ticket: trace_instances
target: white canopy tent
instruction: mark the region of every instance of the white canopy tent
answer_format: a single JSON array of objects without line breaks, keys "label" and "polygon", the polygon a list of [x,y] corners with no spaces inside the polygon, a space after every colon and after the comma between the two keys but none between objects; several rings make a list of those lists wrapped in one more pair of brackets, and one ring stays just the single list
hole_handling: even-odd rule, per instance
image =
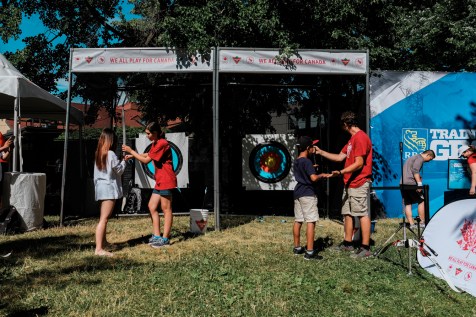
[{"label": "white canopy tent", "polygon": [[[192,56],[183,56],[172,49],[164,48],[71,48],[70,53],[70,62],[68,108],[70,110],[71,98],[72,73],[125,73],[129,72],[142,73],[158,72],[167,73],[194,72],[212,72],[213,90],[213,167],[215,229],[219,230],[220,226],[219,150],[219,73],[260,73],[350,75],[366,75],[366,126],[369,127],[369,104],[368,100],[369,82],[369,50],[363,51],[335,50],[302,50],[295,53],[293,58],[280,60],[275,59],[280,55],[279,49],[227,48],[213,48],[208,58],[199,54]],[[66,128],[64,156],[60,222],[61,226],[63,221],[64,195],[68,134]],[[68,115],[65,123],[68,127]]]},{"label": "white canopy tent", "polygon": [[[21,118],[32,118],[39,119],[60,120],[64,122],[66,119],[66,111],[67,107],[66,102],[44,90],[29,80],[22,74],[0,53],[0,118],[14,118],[14,135],[17,136],[18,132],[18,120]],[[74,108],[70,110],[72,122],[76,124],[83,124],[83,113],[79,110]],[[18,136],[15,140],[15,149],[13,155],[13,171],[17,171],[18,141]]]}]

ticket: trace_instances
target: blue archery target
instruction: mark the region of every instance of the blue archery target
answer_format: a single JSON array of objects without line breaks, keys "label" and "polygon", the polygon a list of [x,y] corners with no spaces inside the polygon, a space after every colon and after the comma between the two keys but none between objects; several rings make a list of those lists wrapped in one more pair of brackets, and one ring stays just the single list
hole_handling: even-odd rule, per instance
[{"label": "blue archery target", "polygon": [[289,174],[291,167],[291,157],[286,147],[280,143],[273,141],[261,143],[254,147],[249,156],[249,167],[252,174],[260,181],[267,183],[274,183],[279,182],[285,178]]},{"label": "blue archery target", "polygon": [[[172,154],[172,162],[173,170],[177,176],[180,172],[182,168],[183,164],[183,156],[180,150],[173,142],[169,141],[168,141]],[[153,179],[155,179],[154,174],[155,176],[155,167],[153,161],[150,162],[146,164],[142,163],[141,164],[144,171],[147,176]],[[149,152],[152,145],[153,144],[149,144],[144,151],[144,153],[148,153]]]}]

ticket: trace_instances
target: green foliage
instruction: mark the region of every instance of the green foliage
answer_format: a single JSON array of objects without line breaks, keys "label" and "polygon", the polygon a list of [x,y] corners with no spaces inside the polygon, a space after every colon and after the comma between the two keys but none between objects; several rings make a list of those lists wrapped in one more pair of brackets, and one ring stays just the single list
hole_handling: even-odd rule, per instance
[{"label": "green foliage", "polygon": [[[25,39],[26,49],[5,54],[27,77],[49,91],[55,91],[57,79],[65,78],[68,70],[69,52],[70,47],[162,47],[173,48],[180,54],[190,55],[198,53],[209,58],[210,48],[219,47],[279,48],[282,58],[292,55],[296,49],[349,49],[370,50],[370,69],[455,71],[464,70],[473,72],[476,68],[476,58],[474,54],[476,43],[474,0],[435,0],[413,1],[379,0],[366,1],[322,0],[252,0],[211,0],[207,1],[175,0],[129,0],[134,6],[134,13],[142,18],[125,21],[118,0],[109,0],[92,3],[87,1],[65,0],[59,5],[53,0],[24,1],[3,1],[0,13],[0,37],[4,40],[18,37],[20,20],[37,13],[49,32]],[[80,95],[90,106],[90,118],[94,119],[98,108],[103,107],[113,114],[119,83],[138,88],[131,96],[142,105],[146,119],[172,120],[178,118],[188,122],[192,112],[210,114],[211,95],[210,76],[152,74],[146,75],[123,75],[88,74],[77,77],[72,90],[73,96]],[[266,110],[281,113],[287,111],[285,104],[296,95],[309,93],[296,91],[262,91],[241,92],[232,89],[222,92],[221,100],[232,100],[232,104],[241,105],[245,103],[256,104],[242,119],[259,118],[264,130],[269,120]],[[277,84],[294,84],[297,79],[287,78]],[[229,81],[242,82],[244,76],[231,76]],[[199,128],[200,124],[190,120],[189,129]],[[199,115],[200,122],[211,121]],[[350,91],[354,87],[348,86],[343,91]],[[311,85],[320,85],[314,80]]]},{"label": "green foliage", "polygon": [[[102,130],[101,128],[88,128],[83,130],[83,140],[98,140]],[[140,127],[126,127],[126,139],[132,139],[136,138],[139,133],[144,133],[144,128]],[[79,130],[74,130],[69,133],[68,139],[76,140],[79,139]],[[116,134],[122,142],[122,136],[123,131],[122,127],[118,127],[120,128],[115,128]],[[57,140],[65,140],[65,134],[63,133],[58,136]]]},{"label": "green foliage", "polygon": [[[140,47],[168,47],[183,50],[186,54],[209,53],[211,47],[273,47],[291,51],[296,48],[337,49],[370,49],[371,68],[409,70],[419,69],[446,70],[475,70],[475,58],[472,53],[476,45],[474,28],[475,20],[474,0],[432,0],[413,2],[378,0],[369,1],[319,0],[281,0],[277,1],[265,0],[246,1],[240,0],[180,1],[130,0],[135,6],[133,13],[143,17],[129,21],[124,20],[118,0],[100,1],[91,5],[88,1],[66,0],[60,5],[50,0],[30,1],[4,1],[0,15],[0,36],[3,42],[20,34],[19,23],[33,14],[38,14],[43,24],[48,28],[49,32],[25,39],[27,46],[23,52],[7,54],[18,68],[32,80],[47,90],[54,90],[54,81],[66,77],[70,47],[106,47],[117,46]],[[113,20],[116,15],[123,19]]]}]

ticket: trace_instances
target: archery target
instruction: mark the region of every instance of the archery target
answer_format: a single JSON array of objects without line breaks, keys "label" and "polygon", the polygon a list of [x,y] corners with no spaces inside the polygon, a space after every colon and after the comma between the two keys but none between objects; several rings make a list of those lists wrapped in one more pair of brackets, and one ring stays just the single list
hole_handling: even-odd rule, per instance
[{"label": "archery target", "polygon": [[293,190],[296,183],[291,171],[293,158],[296,154],[295,149],[296,142],[293,135],[283,134],[270,134],[266,135],[246,135],[242,142],[242,161],[243,180],[242,185],[248,190]]},{"label": "archery target", "polygon": [[249,158],[249,167],[252,174],[260,181],[267,183],[275,183],[280,181],[286,177],[289,173],[291,168],[291,158],[289,152],[282,144],[275,141],[272,141],[259,144],[251,151]]},{"label": "archery target", "polygon": [[[438,254],[434,258],[456,287],[463,290],[476,297],[476,199],[464,199],[453,202],[444,206],[433,216],[424,230],[422,236],[426,244]],[[427,271],[437,277],[442,278],[437,266],[429,259],[418,252],[417,256],[420,266]]]},{"label": "archery target", "polygon": [[[172,162],[174,171],[177,176],[177,186],[180,188],[188,187],[188,137],[183,133],[166,133],[166,138],[169,142],[172,153]],[[145,164],[135,159],[135,183],[141,188],[154,188],[155,184],[155,180],[154,176],[155,168],[153,162]],[[139,136],[136,140],[136,149],[138,153],[146,153],[151,149],[151,144],[145,134],[139,134]]]}]

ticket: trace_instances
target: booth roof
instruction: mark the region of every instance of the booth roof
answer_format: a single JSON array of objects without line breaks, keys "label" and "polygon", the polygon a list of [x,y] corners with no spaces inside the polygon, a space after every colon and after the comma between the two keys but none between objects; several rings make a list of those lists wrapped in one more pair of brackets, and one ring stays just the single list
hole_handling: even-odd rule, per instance
[{"label": "booth roof", "polygon": [[[4,118],[12,118],[14,113],[15,99],[19,97],[19,116],[23,118],[32,118],[56,120],[65,122],[66,116],[66,102],[44,90],[29,80],[22,74],[0,53],[0,116]],[[70,112],[70,119],[72,123],[79,124],[83,124],[83,113],[77,109],[71,107]]]}]

